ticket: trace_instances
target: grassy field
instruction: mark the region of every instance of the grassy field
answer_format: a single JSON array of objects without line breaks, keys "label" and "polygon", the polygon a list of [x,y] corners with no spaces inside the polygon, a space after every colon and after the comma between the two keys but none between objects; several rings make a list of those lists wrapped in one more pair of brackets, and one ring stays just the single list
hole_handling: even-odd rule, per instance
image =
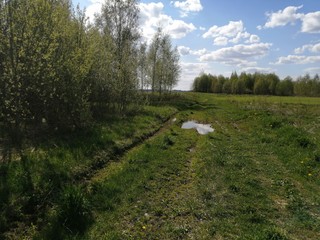
[{"label": "grassy field", "polygon": [[[176,116],[177,120],[159,134],[126,154],[121,161],[114,164],[97,175],[90,184],[90,196],[94,206],[94,222],[82,237],[86,239],[271,239],[320,239],[320,197],[319,193],[320,175],[320,99],[234,96],[220,96],[208,94],[188,94],[188,98],[192,99]],[[193,130],[184,130],[180,128],[182,122],[191,119],[210,124],[215,128],[215,132],[203,136],[199,135]]]},{"label": "grassy field", "polygon": [[83,185],[94,173],[105,165],[121,156],[125,151],[152,135],[161,128],[162,124],[178,110],[172,107],[147,106],[131,116],[116,116],[97,123],[90,129],[62,134],[46,133],[30,140],[25,144],[22,155],[18,155],[13,148],[11,160],[2,160],[0,154],[0,238],[17,239],[31,235],[53,218],[57,218],[61,211],[56,213],[51,216],[51,212],[64,206],[64,195],[70,191],[69,186]]},{"label": "grassy field", "polygon": [[[162,116],[170,116],[176,109],[175,121],[170,120],[161,130],[141,144],[129,149],[118,159],[111,159],[104,168],[85,181],[65,189],[59,204],[53,205],[45,216],[46,222],[39,227],[29,228],[28,235],[38,239],[275,239],[320,239],[320,98],[236,96],[206,94],[184,93],[184,96],[174,101],[162,102],[162,106],[150,107],[152,113],[162,110]],[[215,130],[207,135],[200,135],[194,130],[181,129],[182,123],[188,120],[196,120],[202,123],[210,123]],[[115,128],[122,132],[117,138],[117,144],[126,144],[133,134],[125,134],[127,123],[119,122]],[[141,131],[151,130],[145,125],[138,125]],[[78,144],[89,147],[84,138]],[[139,121],[145,122],[146,117],[142,115]],[[161,122],[154,122],[153,127],[159,126]]]}]

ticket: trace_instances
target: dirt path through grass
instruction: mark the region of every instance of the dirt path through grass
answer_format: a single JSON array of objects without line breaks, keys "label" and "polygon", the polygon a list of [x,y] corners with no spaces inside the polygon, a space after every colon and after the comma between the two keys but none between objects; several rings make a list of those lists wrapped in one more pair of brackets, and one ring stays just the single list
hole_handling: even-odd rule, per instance
[{"label": "dirt path through grass", "polygon": [[[93,221],[83,235],[77,235],[75,239],[264,239],[320,239],[320,198],[318,193],[320,184],[320,167],[319,163],[320,129],[314,127],[319,125],[320,107],[316,104],[287,103],[277,99],[265,101],[257,98],[219,96],[207,94],[189,94],[190,101],[181,107],[175,121],[165,127],[154,136],[124,154],[122,158],[113,162],[95,176],[87,188],[93,214]],[[206,135],[200,135],[194,130],[181,129],[182,123],[188,120],[195,120],[212,125],[215,131]]]}]

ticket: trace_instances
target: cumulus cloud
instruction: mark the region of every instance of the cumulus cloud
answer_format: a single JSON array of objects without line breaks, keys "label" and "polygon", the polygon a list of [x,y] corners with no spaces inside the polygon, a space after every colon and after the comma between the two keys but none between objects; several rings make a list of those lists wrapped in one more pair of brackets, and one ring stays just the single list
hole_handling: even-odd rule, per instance
[{"label": "cumulus cloud", "polygon": [[189,55],[191,50],[189,47],[182,46],[178,46],[178,51],[180,54],[181,55]]},{"label": "cumulus cloud", "polygon": [[227,65],[235,65],[240,67],[244,67],[255,66],[256,62],[250,60],[265,56],[269,51],[272,45],[273,44],[267,43],[255,43],[250,45],[245,45],[241,44],[230,47],[222,48],[212,52],[205,54],[200,57],[200,61],[207,61],[218,62],[223,63]]},{"label": "cumulus cloud", "polygon": [[174,6],[175,7],[180,9],[180,13],[181,17],[187,17],[189,13],[194,12],[198,12],[202,10],[203,9],[203,5],[202,7],[200,0],[187,0],[185,1],[171,1],[171,2]]},{"label": "cumulus cloud", "polygon": [[228,40],[230,40],[226,37],[220,36],[221,37],[216,37],[214,40],[214,45],[219,46],[224,46],[228,44]]},{"label": "cumulus cloud", "polygon": [[305,15],[297,12],[297,10],[301,9],[304,6],[302,5],[300,6],[289,6],[287,7],[283,10],[279,10],[278,12],[272,13],[266,13],[266,14],[268,17],[268,19],[264,26],[258,26],[258,29],[267,28],[273,28],[281,26],[284,26],[288,24],[295,24],[296,21],[300,19]]},{"label": "cumulus cloud", "polygon": [[289,24],[293,25],[297,22],[295,21],[302,21],[301,32],[306,33],[320,33],[320,11],[307,13],[307,14],[302,13],[298,13],[296,12],[304,6],[302,5],[298,6],[289,6],[284,9],[274,13],[265,13],[268,17],[268,19],[264,26],[260,25],[256,27],[260,30],[264,28],[273,28],[281,26],[285,26]]},{"label": "cumulus cloud", "polygon": [[[259,37],[256,35],[252,35],[246,31],[246,30],[242,21],[238,21],[230,21],[227,25],[221,26],[220,27],[215,25],[213,26],[206,32],[201,36],[204,38],[213,38],[213,44],[217,46],[224,46],[230,43],[236,44],[240,42],[241,40],[246,39],[250,39],[246,42],[254,43],[253,41],[258,42]],[[250,37],[253,36],[253,38]],[[250,41],[251,38],[252,41]]]},{"label": "cumulus cloud", "polygon": [[90,23],[94,23],[95,18],[95,14],[99,14],[101,13],[102,5],[104,1],[102,0],[89,0],[90,3],[86,9],[86,14],[88,18]]},{"label": "cumulus cloud", "polygon": [[215,25],[210,28],[207,32],[203,34],[203,38],[214,38],[222,36],[227,37],[229,38],[234,37],[240,32],[243,32],[244,28],[243,23],[242,21],[230,21],[228,25],[226,25],[219,27]]},{"label": "cumulus cloud", "polygon": [[160,2],[156,3],[152,2],[152,3],[139,3],[140,13],[140,24],[143,30],[142,35],[147,41],[151,40],[158,27],[162,27],[165,33],[169,34],[172,38],[177,39],[185,37],[189,33],[195,30],[197,28],[191,23],[187,23],[181,20],[176,20],[169,16],[163,13],[164,5]]},{"label": "cumulus cloud", "polygon": [[169,34],[172,38],[177,39],[179,39],[184,37],[189,33],[195,30],[197,28],[191,23],[187,23],[181,20],[173,20],[172,17],[165,28],[164,26],[164,31]]},{"label": "cumulus cloud", "polygon": [[274,64],[280,65],[283,64],[307,64],[320,63],[320,56],[312,56],[294,55],[290,55],[283,57],[279,57],[277,62],[273,63]]},{"label": "cumulus cloud", "polygon": [[256,43],[260,42],[260,40],[259,36],[255,35],[251,35],[249,39],[249,40],[246,41],[246,43]]},{"label": "cumulus cloud", "polygon": [[178,46],[178,50],[181,56],[182,55],[190,55],[190,54],[192,55],[199,56],[203,55],[207,53],[207,50],[205,48],[198,50],[192,50],[188,47],[182,46]]},{"label": "cumulus cloud", "polygon": [[179,65],[181,65],[181,75],[180,80],[175,88],[177,89],[186,90],[190,90],[192,87],[193,82],[196,77],[202,72],[212,72],[212,70],[209,64],[208,63],[188,62],[183,62]]},{"label": "cumulus cloud", "polygon": [[302,47],[298,48],[297,48],[294,50],[295,54],[301,54],[305,52],[306,51],[308,51],[314,53],[320,53],[320,43],[316,43],[318,44],[311,44],[303,45]]},{"label": "cumulus cloud", "polygon": [[309,13],[303,16],[302,21],[302,26],[301,31],[307,33],[320,33],[320,11],[316,12]]},{"label": "cumulus cloud", "polygon": [[231,42],[235,44],[237,43],[242,39],[246,39],[250,37],[251,35],[247,32],[240,32],[232,39],[228,41]]}]

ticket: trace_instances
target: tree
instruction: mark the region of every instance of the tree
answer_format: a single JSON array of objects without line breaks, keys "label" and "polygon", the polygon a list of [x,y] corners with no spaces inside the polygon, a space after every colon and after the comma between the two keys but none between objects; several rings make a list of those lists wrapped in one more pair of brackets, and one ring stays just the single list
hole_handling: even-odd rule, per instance
[{"label": "tree", "polygon": [[267,73],[266,78],[269,83],[268,90],[269,90],[269,94],[274,95],[276,94],[276,90],[277,84],[278,84],[280,80],[278,76],[276,74],[272,73],[273,74],[268,74]]},{"label": "tree", "polygon": [[285,96],[289,96],[293,95],[293,90],[294,86],[293,85],[293,81],[291,77],[287,76],[286,78],[278,83],[276,87],[276,95]]},{"label": "tree", "polygon": [[125,111],[127,105],[136,98],[137,82],[137,63],[136,59],[137,51],[137,45],[139,37],[138,20],[139,10],[136,0],[108,0],[103,4],[101,16],[98,19],[97,23],[104,35],[110,35],[113,42],[113,60],[112,64],[113,66],[112,77],[114,80],[115,102],[121,112]]},{"label": "tree", "polygon": [[256,73],[255,74],[255,79],[254,90],[254,94],[259,95],[268,95],[269,93],[269,84],[267,79],[265,75],[264,74]]},{"label": "tree", "polygon": [[162,33],[162,29],[160,28],[158,28],[156,33],[154,35],[151,42],[148,53],[149,64],[149,68],[151,80],[151,88],[152,92],[154,92],[157,79],[157,62],[159,57],[160,41],[161,43]]},{"label": "tree", "polygon": [[253,78],[252,74],[247,74],[246,72],[242,72],[239,77],[239,80],[244,82],[245,93],[250,94],[254,93],[253,92],[254,84],[254,76]]},{"label": "tree", "polygon": [[9,129],[14,129],[18,131],[30,124],[40,126],[43,119],[54,127],[71,128],[84,126],[90,116],[90,110],[88,102],[89,85],[86,81],[91,65],[90,48],[86,32],[85,15],[79,10],[73,12],[69,1],[63,0],[52,1],[44,0],[36,0],[24,1],[13,0],[4,2],[1,6],[0,20],[2,37],[0,41],[2,58],[0,66],[3,68],[0,74],[3,107],[2,114],[6,116],[4,120]]},{"label": "tree", "polygon": [[172,45],[171,40],[169,35],[163,33],[160,27],[155,34],[151,43],[148,51],[149,69],[149,73],[152,91],[159,91],[160,95],[164,91],[171,91],[176,84],[178,80],[180,75],[179,54],[177,48],[173,48]]},{"label": "tree", "polygon": [[147,58],[147,44],[145,43],[141,43],[139,47],[138,58],[138,76],[139,82],[138,84],[141,90],[145,89],[144,88],[147,84],[146,79],[147,81],[147,63],[148,65]]},{"label": "tree", "polygon": [[231,94],[232,92],[232,84],[230,79],[225,79],[222,90],[224,92],[222,93]]}]

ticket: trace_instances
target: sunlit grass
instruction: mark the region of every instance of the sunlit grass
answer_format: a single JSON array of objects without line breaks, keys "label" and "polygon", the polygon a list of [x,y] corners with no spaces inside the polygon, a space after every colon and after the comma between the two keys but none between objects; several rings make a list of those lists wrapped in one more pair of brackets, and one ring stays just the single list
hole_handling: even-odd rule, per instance
[{"label": "sunlit grass", "polygon": [[[91,239],[99,238],[120,239],[292,239],[317,239],[320,225],[319,216],[320,199],[318,195],[320,180],[319,149],[320,139],[319,124],[319,107],[316,98],[307,104],[307,99],[274,98],[247,96],[233,96],[189,93],[188,98],[193,99],[193,103],[189,102],[178,114],[176,123],[160,135],[131,152],[122,160],[117,170],[101,174],[97,180],[99,185],[110,184],[123,190],[108,195],[119,200],[108,211],[96,209],[96,222],[86,236]],[[180,129],[182,122],[190,119],[212,124],[216,132],[203,136],[197,135],[195,130],[186,130]],[[123,187],[122,178],[129,179]],[[101,196],[97,190],[94,195]]]}]

